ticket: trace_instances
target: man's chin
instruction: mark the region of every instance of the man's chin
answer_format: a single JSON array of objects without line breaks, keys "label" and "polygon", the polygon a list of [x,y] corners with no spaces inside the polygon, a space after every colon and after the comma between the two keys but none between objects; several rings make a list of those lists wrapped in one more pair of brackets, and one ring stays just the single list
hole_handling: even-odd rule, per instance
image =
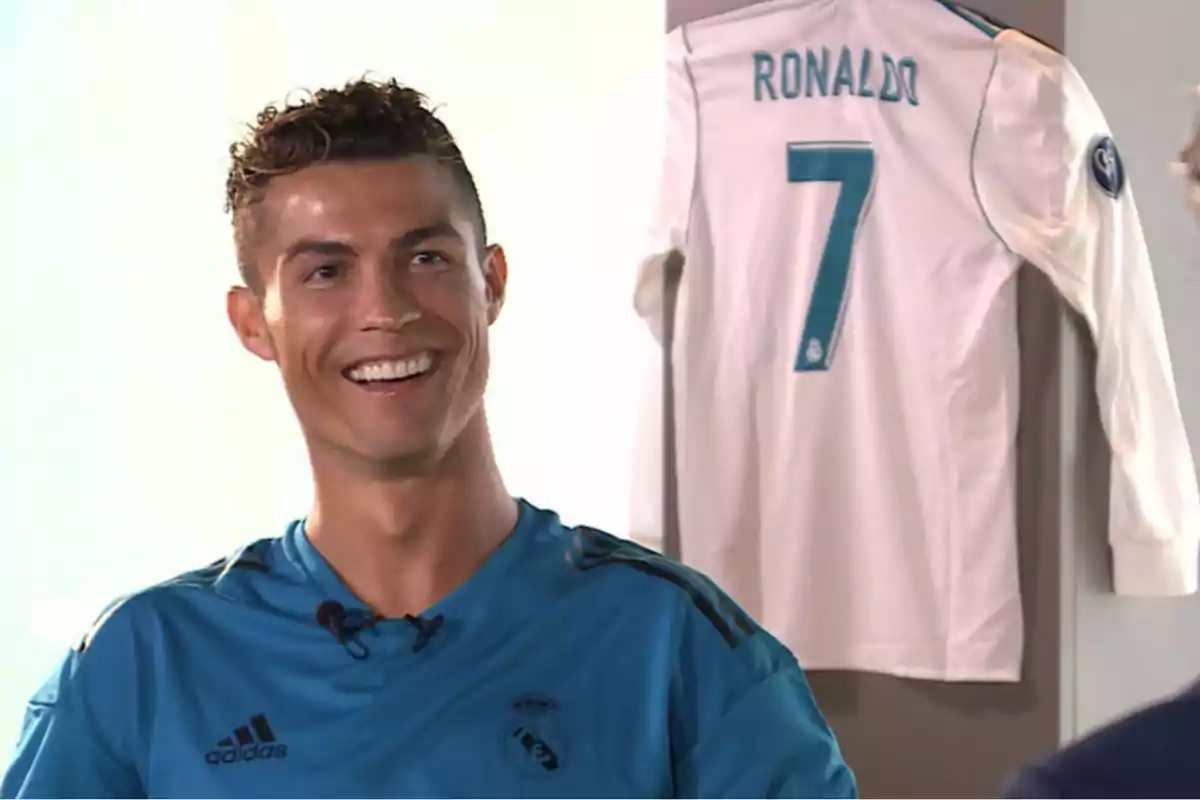
[{"label": "man's chin", "polygon": [[425,474],[435,469],[442,460],[446,450],[434,439],[422,442],[383,442],[375,441],[365,445],[359,451],[360,458],[371,466],[371,470],[380,474],[401,476]]},{"label": "man's chin", "polygon": [[353,469],[375,474],[400,476],[427,473],[439,466],[463,434],[470,421],[457,425],[455,416],[443,413],[429,415],[418,424],[412,416],[403,420],[364,414],[356,418],[344,414],[340,425],[328,431],[326,436],[313,436],[311,429],[307,437],[311,447],[315,445],[319,451],[329,452],[337,460],[351,464]]}]

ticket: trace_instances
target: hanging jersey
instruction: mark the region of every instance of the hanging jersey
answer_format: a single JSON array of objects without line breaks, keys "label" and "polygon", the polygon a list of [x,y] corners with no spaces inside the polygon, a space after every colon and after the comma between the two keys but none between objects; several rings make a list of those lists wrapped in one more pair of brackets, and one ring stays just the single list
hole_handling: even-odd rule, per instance
[{"label": "hanging jersey", "polygon": [[[711,576],[788,645],[808,669],[856,669],[924,679],[1013,681],[1020,677],[1022,618],[1017,572],[1014,463],[1019,397],[1015,275],[1025,260],[1039,268],[1086,323],[1099,352],[1095,392],[1112,453],[1110,526],[1116,592],[1131,595],[1180,595],[1196,591],[1200,505],[1147,250],[1122,162],[1100,108],[1067,58],[1031,38],[948,2],[932,0],[775,0],[680,27],[668,36],[669,118],[660,210],[651,253],[639,273],[635,307],[662,339],[664,253],[679,251],[686,257],[673,330],[674,406],[681,559]],[[658,436],[645,439],[634,509],[634,528],[644,540],[659,536]]]}]

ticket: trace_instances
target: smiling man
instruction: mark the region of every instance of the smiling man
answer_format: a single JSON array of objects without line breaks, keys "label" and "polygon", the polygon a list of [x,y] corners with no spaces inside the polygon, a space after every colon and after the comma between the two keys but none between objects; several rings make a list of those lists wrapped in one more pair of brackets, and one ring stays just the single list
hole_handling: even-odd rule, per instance
[{"label": "smiling man", "polygon": [[356,82],[289,107],[264,110],[248,139],[235,146],[227,190],[244,285],[230,290],[227,314],[247,351],[278,366],[308,446],[316,499],[306,517],[210,566],[124,598],[110,607],[31,700],[15,757],[0,787],[4,797],[753,796],[851,797],[856,787],[795,659],[701,575],[605,532],[562,524],[553,513],[510,496],[495,464],[483,403],[489,361],[488,331],[503,307],[508,267],[501,247],[489,244],[475,184],[451,135],[415,91],[393,83]]}]

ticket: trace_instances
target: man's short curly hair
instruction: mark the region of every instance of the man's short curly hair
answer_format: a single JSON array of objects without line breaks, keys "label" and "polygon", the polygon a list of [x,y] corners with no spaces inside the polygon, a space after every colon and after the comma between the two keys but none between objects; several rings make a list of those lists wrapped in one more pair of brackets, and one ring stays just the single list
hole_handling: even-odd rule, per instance
[{"label": "man's short curly hair", "polygon": [[252,287],[258,278],[247,245],[254,223],[254,211],[271,179],[323,162],[402,158],[427,155],[448,168],[476,220],[479,248],[486,247],[486,225],[475,181],[452,134],[432,110],[423,94],[392,79],[385,81],[362,79],[350,82],[340,89],[323,89],[307,95],[302,102],[288,103],[282,109],[273,104],[262,109],[246,137],[230,146],[231,164],[226,184],[226,210],[233,215],[239,268],[243,280]]}]

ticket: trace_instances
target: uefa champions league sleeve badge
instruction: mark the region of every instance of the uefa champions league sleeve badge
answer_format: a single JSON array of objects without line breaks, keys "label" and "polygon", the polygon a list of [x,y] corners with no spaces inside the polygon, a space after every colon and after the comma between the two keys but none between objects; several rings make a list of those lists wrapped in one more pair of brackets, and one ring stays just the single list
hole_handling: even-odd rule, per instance
[{"label": "uefa champions league sleeve badge", "polygon": [[1125,174],[1123,164],[1114,140],[1109,136],[1105,135],[1097,138],[1092,144],[1089,151],[1089,165],[1093,180],[1102,191],[1113,199],[1118,199],[1125,185]]}]

